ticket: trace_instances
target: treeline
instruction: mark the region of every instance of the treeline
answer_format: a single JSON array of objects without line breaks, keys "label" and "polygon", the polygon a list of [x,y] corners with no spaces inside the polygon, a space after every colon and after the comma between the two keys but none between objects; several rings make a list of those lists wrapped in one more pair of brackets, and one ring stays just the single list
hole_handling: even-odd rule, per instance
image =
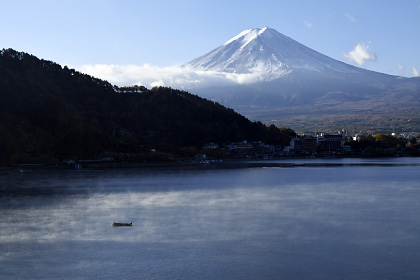
[{"label": "treeline", "polygon": [[224,143],[244,140],[255,141],[263,141],[269,144],[287,145],[294,132],[289,129],[267,126],[259,122],[252,122],[232,110],[184,91],[161,87],[149,89],[142,86],[116,87],[107,82],[28,54],[4,48],[0,53],[0,164],[30,162],[52,162],[66,158],[87,159],[94,159],[107,154],[146,155],[151,149],[167,153],[178,153],[192,147],[198,150],[204,143],[211,142]]},{"label": "treeline", "polygon": [[362,137],[359,141],[351,141],[348,143],[354,152],[359,155],[370,157],[393,156],[397,155],[420,156],[420,145],[415,136],[408,139],[401,137],[396,137],[391,135],[385,134],[377,134],[375,135],[366,135]]}]

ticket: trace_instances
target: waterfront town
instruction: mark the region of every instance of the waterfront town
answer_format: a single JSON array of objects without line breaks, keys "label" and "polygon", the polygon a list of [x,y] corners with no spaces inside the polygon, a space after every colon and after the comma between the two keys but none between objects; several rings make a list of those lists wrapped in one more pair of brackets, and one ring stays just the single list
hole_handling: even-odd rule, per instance
[{"label": "waterfront town", "polygon": [[301,134],[291,139],[290,145],[284,147],[280,146],[266,144],[261,141],[251,142],[245,141],[232,143],[222,146],[216,143],[208,143],[203,146],[203,151],[217,150],[222,149],[226,150],[229,156],[241,158],[266,158],[281,157],[304,156],[320,157],[327,156],[406,156],[419,155],[420,143],[420,134],[411,133],[403,134],[394,133],[390,134],[362,135],[357,134],[351,137],[344,128],[339,133],[318,133],[315,135],[309,135]]},{"label": "waterfront town", "polygon": [[[212,142],[204,144],[202,148],[192,147],[185,147],[179,154],[167,153],[152,149],[147,157],[144,158],[138,166],[139,158],[135,159],[132,154],[108,154],[104,157],[94,160],[68,160],[66,164],[73,166],[77,169],[81,169],[95,167],[123,167],[150,166],[160,162],[184,164],[199,164],[220,163],[224,159],[269,159],[303,157],[325,157],[329,158],[342,157],[384,157],[407,156],[420,156],[420,134],[413,133],[401,134],[394,133],[390,134],[362,135],[351,135],[344,129],[336,133],[317,133],[314,135],[298,134],[290,140],[290,144],[286,146],[267,144],[262,141],[250,141],[244,140],[239,142],[225,143],[223,144]],[[133,161],[138,163],[133,165]]]},{"label": "waterfront town", "polygon": [[336,133],[318,133],[314,135],[298,134],[290,140],[289,145],[285,146],[267,144],[262,141],[244,141],[220,144],[213,142],[204,144],[202,148],[192,147],[184,147],[177,153],[162,152],[156,149],[150,150],[148,154],[119,153],[105,153],[100,155],[95,159],[83,159],[71,158],[46,164],[30,163],[20,164],[21,171],[27,168],[68,168],[78,170],[96,168],[116,168],[139,167],[169,165],[180,165],[219,163],[226,159],[269,159],[306,157],[315,158],[364,157],[397,157],[420,156],[420,134],[416,133],[399,134],[395,133],[390,134],[362,135],[351,135],[344,129]]}]

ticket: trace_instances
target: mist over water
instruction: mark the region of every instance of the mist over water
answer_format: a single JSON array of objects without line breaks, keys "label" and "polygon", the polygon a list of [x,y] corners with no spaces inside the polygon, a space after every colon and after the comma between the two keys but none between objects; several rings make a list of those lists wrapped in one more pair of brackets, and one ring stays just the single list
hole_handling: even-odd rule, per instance
[{"label": "mist over water", "polygon": [[[3,279],[216,279],[419,279],[420,241],[420,159],[366,160],[348,159],[323,161],[295,160],[294,164],[309,163],[315,165],[300,167],[277,167],[278,162],[252,162],[244,165],[188,168],[170,168],[84,172],[37,172],[0,177],[0,272]],[[132,227],[111,228],[111,222],[134,222]]]}]

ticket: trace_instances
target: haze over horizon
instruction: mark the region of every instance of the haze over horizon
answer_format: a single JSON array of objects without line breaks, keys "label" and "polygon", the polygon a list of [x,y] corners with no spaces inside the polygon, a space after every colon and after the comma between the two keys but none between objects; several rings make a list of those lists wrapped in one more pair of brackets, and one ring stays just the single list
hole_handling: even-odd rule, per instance
[{"label": "haze over horizon", "polygon": [[418,76],[420,68],[418,49],[420,41],[417,31],[420,26],[420,0],[407,0],[402,2],[380,1],[352,1],[348,3],[333,1],[301,1],[297,3],[286,1],[260,1],[257,5],[250,1],[214,1],[210,3],[202,3],[186,1],[124,1],[120,2],[106,1],[84,1],[60,2],[44,0],[40,1],[1,2],[5,14],[0,19],[3,29],[0,38],[1,48],[11,48],[68,66],[118,85],[140,84],[147,86],[161,85],[168,86],[204,81],[208,83],[220,82],[220,78],[209,73],[186,72],[178,67],[212,50],[244,30],[268,26],[318,52],[343,62],[377,72],[408,77]]}]

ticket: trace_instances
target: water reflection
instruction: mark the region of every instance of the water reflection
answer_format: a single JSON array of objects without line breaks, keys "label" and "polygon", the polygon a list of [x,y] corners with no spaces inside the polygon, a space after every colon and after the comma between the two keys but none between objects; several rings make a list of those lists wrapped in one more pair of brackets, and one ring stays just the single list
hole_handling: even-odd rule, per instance
[{"label": "water reflection", "polygon": [[[123,279],[147,278],[162,279],[184,278],[219,279],[262,279],[351,279],[370,278],[391,279],[395,278],[415,279],[420,276],[416,261],[420,259],[420,228],[418,199],[420,195],[420,174],[418,165],[399,165],[390,167],[366,166],[283,168],[270,167],[266,168],[190,169],[130,170],[90,173],[74,173],[32,174],[27,177],[14,177],[2,178],[0,213],[0,263],[7,279],[15,279],[17,275],[38,279],[55,279],[54,274],[62,275],[61,279],[119,277],[115,270],[124,271]],[[133,222],[133,227],[111,228],[112,221]]]}]

